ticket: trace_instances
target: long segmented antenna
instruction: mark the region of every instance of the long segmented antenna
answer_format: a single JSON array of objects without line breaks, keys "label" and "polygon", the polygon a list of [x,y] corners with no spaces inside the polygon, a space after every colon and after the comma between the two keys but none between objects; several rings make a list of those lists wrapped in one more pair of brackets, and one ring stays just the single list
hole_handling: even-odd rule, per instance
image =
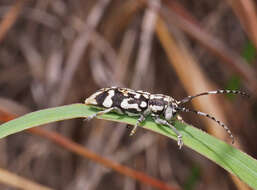
[{"label": "long segmented antenna", "polygon": [[182,107],[183,108],[179,107],[177,109],[182,112],[192,112],[196,114],[201,115],[213,120],[213,121],[217,122],[220,126],[224,128],[229,135],[232,140],[232,145],[234,142],[234,135],[233,137],[232,133],[228,127],[222,122],[218,120],[214,117],[206,113],[190,109]]},{"label": "long segmented antenna", "polygon": [[183,104],[190,101],[194,98],[200,96],[212,94],[240,94],[240,95],[249,97],[249,95],[247,93],[235,90],[218,90],[214,91],[210,91],[201,93],[193,96],[189,96],[185,98],[180,101],[179,100],[179,104]]}]

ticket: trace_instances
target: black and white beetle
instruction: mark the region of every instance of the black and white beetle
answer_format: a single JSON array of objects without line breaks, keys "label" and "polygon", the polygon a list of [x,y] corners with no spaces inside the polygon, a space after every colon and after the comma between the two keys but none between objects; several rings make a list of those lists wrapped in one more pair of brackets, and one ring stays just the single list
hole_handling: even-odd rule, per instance
[{"label": "black and white beetle", "polygon": [[177,135],[179,148],[183,146],[182,136],[172,124],[172,122],[176,117],[178,112],[190,112],[207,117],[213,120],[223,127],[229,135],[232,140],[232,144],[234,142],[234,138],[231,132],[227,126],[223,123],[212,116],[208,114],[198,111],[189,109],[183,106],[186,102],[190,102],[193,98],[204,95],[215,94],[238,94],[248,96],[246,93],[240,91],[232,90],[222,90],[210,91],[198,94],[193,96],[189,96],[179,101],[169,96],[161,94],[152,94],[139,90],[136,91],[128,88],[111,87],[109,88],[103,88],[99,90],[86,99],[85,102],[86,105],[92,105],[103,110],[86,118],[89,120],[95,117],[112,111],[116,112],[120,114],[126,114],[130,116],[140,116],[130,134],[131,135],[135,134],[137,127],[145,120],[147,116],[151,116],[157,124],[161,124],[169,126]]}]

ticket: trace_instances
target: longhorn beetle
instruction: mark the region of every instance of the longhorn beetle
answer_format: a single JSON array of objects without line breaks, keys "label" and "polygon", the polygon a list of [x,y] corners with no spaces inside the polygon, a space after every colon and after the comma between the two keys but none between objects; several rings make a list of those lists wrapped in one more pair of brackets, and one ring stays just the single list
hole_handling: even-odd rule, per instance
[{"label": "longhorn beetle", "polygon": [[177,142],[180,149],[183,145],[182,136],[176,128],[172,124],[175,118],[179,118],[177,113],[182,112],[192,112],[196,114],[201,115],[213,120],[226,130],[232,140],[232,143],[234,143],[234,138],[229,128],[223,123],[212,116],[208,114],[198,111],[186,108],[182,105],[190,101],[194,98],[200,96],[212,94],[239,94],[245,96],[250,96],[244,92],[233,90],[220,90],[204,92],[193,96],[189,96],[179,101],[169,96],[161,94],[152,94],[139,90],[134,90],[126,88],[111,87],[109,88],[103,88],[99,90],[86,99],[85,102],[86,105],[92,105],[102,110],[97,113],[90,116],[85,119],[90,120],[95,117],[106,113],[113,112],[113,111],[119,114],[126,114],[130,116],[139,116],[139,117],[133,129],[130,134],[131,135],[135,134],[137,127],[145,120],[147,116],[151,116],[157,124],[162,124],[170,127],[176,134],[178,139]]}]

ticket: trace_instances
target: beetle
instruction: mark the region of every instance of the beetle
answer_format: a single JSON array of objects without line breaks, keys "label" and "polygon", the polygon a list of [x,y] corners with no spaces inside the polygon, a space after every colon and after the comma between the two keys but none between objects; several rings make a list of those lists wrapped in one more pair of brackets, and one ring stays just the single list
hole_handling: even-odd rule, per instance
[{"label": "beetle", "polygon": [[232,143],[234,143],[234,138],[229,128],[222,122],[218,120],[214,117],[206,113],[186,108],[182,105],[192,100],[193,98],[205,95],[216,94],[239,94],[245,96],[250,96],[244,92],[239,91],[235,90],[223,90],[209,91],[198,94],[191,96],[186,97],[179,101],[169,96],[161,94],[151,94],[151,93],[139,90],[133,90],[128,88],[112,87],[107,88],[103,88],[97,91],[87,98],[86,97],[85,104],[87,105],[91,105],[102,110],[99,112],[87,117],[86,120],[90,120],[98,116],[111,112],[115,112],[119,114],[126,114],[129,116],[140,116],[130,134],[131,135],[135,134],[137,127],[145,120],[147,116],[151,116],[156,123],[159,124],[168,126],[176,133],[177,137],[177,143],[180,149],[183,145],[182,136],[180,133],[172,124],[175,118],[182,120],[178,115],[179,112],[192,112],[196,114],[204,116],[218,123],[222,127],[226,130],[232,140]]}]

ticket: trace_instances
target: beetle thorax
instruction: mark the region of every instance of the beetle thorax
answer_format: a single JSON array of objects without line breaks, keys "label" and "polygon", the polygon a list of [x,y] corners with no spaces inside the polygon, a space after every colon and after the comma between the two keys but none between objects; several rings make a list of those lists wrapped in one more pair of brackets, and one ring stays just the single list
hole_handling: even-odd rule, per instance
[{"label": "beetle thorax", "polygon": [[169,103],[169,104],[164,111],[164,115],[165,119],[169,121],[170,120],[176,115],[177,111],[176,106],[177,108],[177,104],[173,103]]}]

